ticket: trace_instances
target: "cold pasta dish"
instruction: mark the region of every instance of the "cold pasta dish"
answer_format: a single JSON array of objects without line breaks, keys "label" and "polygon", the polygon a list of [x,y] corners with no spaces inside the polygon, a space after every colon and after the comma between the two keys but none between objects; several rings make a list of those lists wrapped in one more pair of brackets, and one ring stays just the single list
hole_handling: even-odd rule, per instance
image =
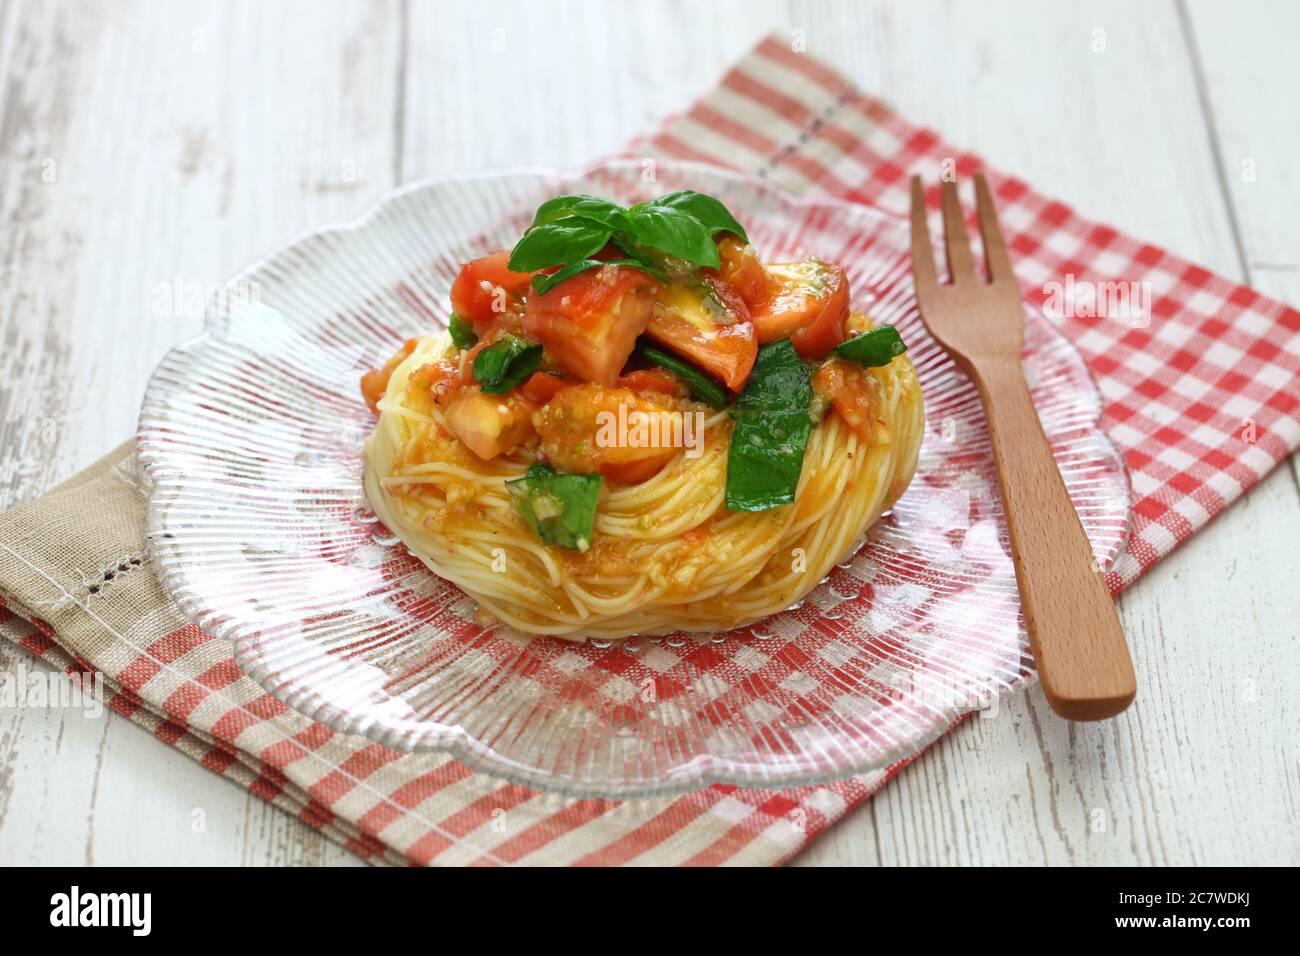
[{"label": "cold pasta dish", "polygon": [[432,572],[458,585],[478,602],[480,623],[579,639],[725,630],[751,623],[796,604],[860,543],[865,532],[906,489],[915,469],[924,423],[919,383],[898,332],[853,309],[844,268],[818,259],[764,263],[741,225],[718,199],[684,190],[627,208],[591,195],[560,196],[545,202],[513,248],[465,263],[451,287],[449,328],[407,342],[384,366],[364,374],[360,389],[379,419],[366,445],[365,491],[376,514]]}]

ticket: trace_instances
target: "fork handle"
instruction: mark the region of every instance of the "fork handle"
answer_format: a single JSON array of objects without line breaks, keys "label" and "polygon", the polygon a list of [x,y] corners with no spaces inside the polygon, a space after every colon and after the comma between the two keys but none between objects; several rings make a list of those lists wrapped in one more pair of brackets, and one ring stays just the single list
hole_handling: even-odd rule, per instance
[{"label": "fork handle", "polygon": [[1065,486],[1038,417],[1018,358],[1003,358],[969,369],[985,406],[1029,640],[1046,697],[1054,712],[1070,720],[1097,720],[1114,716],[1128,707],[1136,693],[1135,672],[1116,609]]}]

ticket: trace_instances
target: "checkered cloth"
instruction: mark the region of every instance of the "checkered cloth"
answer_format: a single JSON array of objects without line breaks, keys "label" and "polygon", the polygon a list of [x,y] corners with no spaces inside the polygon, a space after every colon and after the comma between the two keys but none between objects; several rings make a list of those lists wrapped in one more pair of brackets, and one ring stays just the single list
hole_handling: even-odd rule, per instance
[{"label": "checkered cloth", "polygon": [[[277,702],[239,672],[226,643],[209,638],[182,617],[153,576],[144,547],[145,490],[129,443],[47,496],[0,516],[0,633],[73,676],[102,673],[109,706],[216,771],[285,809],[373,862],[461,864],[773,864],[791,856],[897,772],[901,765],[831,785],[775,791],[718,786],[676,797],[620,802],[560,798],[477,774],[447,756],[401,754],[313,723]],[[1017,180],[987,170],[1027,299],[1042,306],[1082,351],[1098,381],[1106,406],[1104,424],[1127,458],[1135,496],[1134,534],[1109,579],[1117,592],[1177,546],[1299,445],[1297,373],[1300,369],[1300,313],[1152,247],[1090,222]],[[809,56],[771,37],[724,77],[716,91],[627,150],[629,155],[694,159],[746,169],[800,192],[817,191],[906,213],[908,176],[918,171],[932,184],[946,171],[965,177],[984,165],[927,130],[911,125]],[[1090,308],[1086,291],[1127,293],[1118,310]]]}]

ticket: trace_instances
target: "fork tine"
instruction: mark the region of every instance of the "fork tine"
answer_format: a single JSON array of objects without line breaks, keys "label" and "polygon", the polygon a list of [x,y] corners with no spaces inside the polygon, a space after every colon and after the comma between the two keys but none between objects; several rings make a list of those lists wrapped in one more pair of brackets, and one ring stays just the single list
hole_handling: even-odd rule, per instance
[{"label": "fork tine", "polygon": [[950,281],[954,284],[974,277],[974,267],[955,181],[942,181],[941,186],[941,202],[945,231],[945,243]]},{"label": "fork tine", "polygon": [[1008,252],[988,185],[982,172],[975,174],[975,182],[978,216],[982,238],[984,254],[990,282],[1015,279]]},{"label": "fork tine", "polygon": [[912,269],[918,297],[922,295],[923,288],[928,290],[937,286],[937,278],[927,221],[926,208],[923,185],[920,177],[914,175],[911,180],[911,227]]}]

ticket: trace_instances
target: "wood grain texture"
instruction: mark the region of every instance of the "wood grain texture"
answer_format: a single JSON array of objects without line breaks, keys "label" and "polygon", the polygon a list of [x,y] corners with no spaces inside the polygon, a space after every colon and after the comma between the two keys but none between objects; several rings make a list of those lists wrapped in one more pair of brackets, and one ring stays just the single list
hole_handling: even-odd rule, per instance
[{"label": "wood grain texture", "polygon": [[[267,249],[314,226],[356,215],[393,183],[448,171],[525,163],[575,165],[609,152],[703,91],[767,30],[804,30],[809,48],[909,115],[1084,211],[1196,261],[1293,302],[1300,301],[1300,241],[1293,215],[1300,133],[1282,92],[1296,88],[1296,60],[1284,46],[1300,25],[1294,4],[1145,3],[985,4],[820,2],[610,3],[404,2],[53,3],[6,0],[0,15],[0,507],[30,496],[94,460],[133,428],[145,378],[163,351],[198,328],[184,285],[216,283]],[[1300,786],[1294,747],[1300,499],[1294,467],[1280,470],[1122,597],[1120,609],[1140,673],[1139,702],[1114,722],[1071,726],[1051,715],[1037,687],[961,727],[795,861],[801,865],[864,863],[1283,863],[1300,856]],[[292,818],[231,786],[116,716],[97,722],[55,711],[0,709],[0,861],[58,863],[353,863],[356,859]],[[1243,158],[1255,160],[1255,179],[1238,179]],[[1,647],[0,667],[13,667],[19,652]],[[193,831],[194,808],[205,809],[206,832]]]},{"label": "wood grain texture", "polygon": [[1130,705],[1137,689],[1133,666],[1115,606],[1039,420],[1022,365],[1025,310],[987,182],[979,172],[975,177],[976,205],[988,278],[976,271],[956,181],[940,183],[947,280],[941,281],[933,256],[924,185],[919,175],[912,178],[910,219],[913,280],[920,314],[928,330],[976,386],[983,407],[1007,525],[1023,616],[1042,691],[1053,711],[1068,720],[1100,720],[1115,716]]},{"label": "wood grain texture", "polygon": [[[1136,706],[1115,721],[1085,727],[1054,721],[1037,687],[1002,703],[995,716],[965,723],[846,822],[854,837],[818,842],[796,862],[804,865],[866,863],[1228,864],[1289,862],[1299,853],[1294,702],[1284,690],[1298,680],[1294,535],[1300,532],[1300,501],[1292,475],[1281,469],[1149,574],[1118,602],[1140,679]],[[1099,218],[1235,278],[1244,278],[1223,193],[1218,190],[1214,149],[1196,93],[1197,68],[1174,5],[1094,5],[1064,13],[1043,11],[1029,24],[1014,4],[985,4],[979,18],[880,15],[879,30],[844,27],[845,44],[871,44],[863,60],[880,79],[863,85],[881,90],[909,115],[941,128],[954,141],[972,146],[1000,169],[1019,175]],[[1256,71],[1272,71],[1267,82],[1256,82],[1254,116],[1268,118],[1277,163],[1300,147],[1300,131],[1292,130],[1289,145],[1278,145],[1280,104],[1268,92],[1293,87],[1295,67],[1284,58],[1256,60]],[[1249,48],[1263,21],[1277,28],[1297,15],[1280,6],[1252,15],[1225,16],[1238,50]],[[948,50],[943,71],[931,71],[925,54]],[[1294,303],[1300,288],[1261,287]],[[951,76],[966,77],[962,98],[950,97]],[[1091,51],[1097,29],[1105,31],[1106,51]],[[1210,77],[1212,57],[1199,45]],[[1194,27],[1201,8],[1187,11]]]},{"label": "wood grain texture", "polygon": [[[0,109],[0,217],[0,314],[5,324],[0,359],[0,430],[6,474],[0,485],[2,505],[22,500],[90,463],[133,431],[144,382],[164,351],[199,330],[204,293],[259,253],[319,223],[355,216],[394,183],[395,62],[402,36],[398,5],[144,3],[104,5],[11,3],[4,9],[6,70]],[[96,722],[54,711],[0,710],[0,767],[9,767],[0,797],[0,859],[77,863],[350,861],[352,856],[285,815],[233,787],[116,716]],[[206,812],[207,831],[192,831],[194,809]]]}]

